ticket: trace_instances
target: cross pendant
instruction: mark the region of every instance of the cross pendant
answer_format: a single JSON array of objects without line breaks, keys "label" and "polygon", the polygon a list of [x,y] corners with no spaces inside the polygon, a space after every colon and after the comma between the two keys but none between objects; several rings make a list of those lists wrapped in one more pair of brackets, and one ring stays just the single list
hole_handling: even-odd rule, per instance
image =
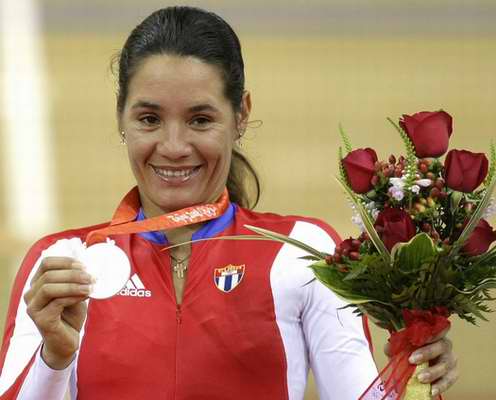
[{"label": "cross pendant", "polygon": [[184,272],[186,269],[184,262],[178,262],[174,265],[173,269],[175,273],[176,271],[177,278],[182,279],[184,278]]}]

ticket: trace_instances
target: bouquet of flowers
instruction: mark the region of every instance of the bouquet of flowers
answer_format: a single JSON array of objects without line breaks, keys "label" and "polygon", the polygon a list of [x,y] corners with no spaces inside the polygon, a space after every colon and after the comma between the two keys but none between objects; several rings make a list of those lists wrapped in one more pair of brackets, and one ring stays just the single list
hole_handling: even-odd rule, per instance
[{"label": "bouquet of flowers", "polygon": [[[353,219],[363,231],[357,238],[348,238],[338,245],[333,255],[320,252],[307,245],[273,232],[254,227],[249,228],[266,237],[295,245],[307,251],[316,278],[344,300],[360,315],[365,314],[379,326],[389,330],[392,358],[390,362],[371,386],[384,385],[383,398],[406,399],[430,399],[430,385],[421,384],[414,378],[424,366],[415,367],[406,361],[412,352],[449,326],[448,316],[455,314],[473,324],[477,318],[486,319],[483,313],[490,312],[486,301],[493,300],[489,289],[496,288],[496,246],[490,247],[496,240],[496,233],[487,221],[488,216],[496,212],[496,206],[491,197],[496,181],[496,149],[492,143],[490,149],[490,163],[485,154],[453,149],[449,151],[442,162],[439,158],[447,152],[452,129],[452,117],[443,111],[404,115],[397,123],[388,119],[398,132],[405,146],[405,155],[397,157],[391,155],[387,161],[380,161],[372,148],[354,150],[347,135],[340,128],[345,148],[339,148],[339,181],[350,199],[355,214]],[[368,399],[366,392],[360,399]]]}]

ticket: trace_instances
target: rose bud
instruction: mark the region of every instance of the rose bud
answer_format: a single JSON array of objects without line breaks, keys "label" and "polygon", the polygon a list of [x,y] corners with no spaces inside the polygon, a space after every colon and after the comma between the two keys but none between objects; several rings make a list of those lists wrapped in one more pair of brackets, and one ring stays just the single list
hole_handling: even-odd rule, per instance
[{"label": "rose bud", "polygon": [[440,190],[442,190],[444,188],[445,184],[445,180],[442,178],[437,178],[435,182],[435,186]]},{"label": "rose bud", "polygon": [[422,231],[427,233],[431,232],[432,228],[432,226],[428,223],[423,223],[422,226]]},{"label": "rose bud", "polygon": [[388,161],[390,162],[388,163],[394,164],[392,165],[396,164],[396,158],[395,156],[391,154],[389,157]]},{"label": "rose bud", "polygon": [[354,251],[350,253],[349,257],[351,260],[355,260],[355,261],[360,259],[360,255],[359,253]]},{"label": "rose bud", "polygon": [[370,191],[373,187],[371,183],[371,180],[375,173],[375,164],[377,160],[377,156],[374,150],[370,148],[358,149],[348,153],[346,157],[343,157],[342,164],[346,172],[349,184],[353,191],[360,194]]},{"label": "rose bud", "polygon": [[438,197],[439,197],[440,191],[437,187],[435,187],[431,189],[430,193],[430,197],[432,197],[434,199]]},{"label": "rose bud", "polygon": [[342,258],[341,255],[334,255],[333,259],[334,261],[334,263],[338,263],[342,262]]},{"label": "rose bud", "polygon": [[379,182],[379,177],[377,175],[373,175],[375,176],[372,176],[371,181],[372,182],[370,182],[372,186],[376,186]]},{"label": "rose bud", "polygon": [[424,163],[420,163],[419,167],[419,171],[423,173],[424,174],[425,174],[429,171],[428,166]]},{"label": "rose bud", "polygon": [[471,213],[472,212],[474,207],[474,203],[472,203],[468,202],[464,204],[464,209],[467,213]]},{"label": "rose bud", "polygon": [[482,218],[466,242],[462,249],[465,254],[471,256],[476,256],[485,253],[489,248],[492,242],[496,241],[496,231],[494,231],[487,221]]},{"label": "rose bud", "polygon": [[326,264],[330,265],[334,263],[334,257],[331,255],[327,255],[325,258],[325,260]]},{"label": "rose bud", "polygon": [[438,157],[442,155],[447,151],[449,139],[452,133],[452,117],[447,113],[443,111],[435,112],[420,112],[411,116],[407,115],[403,115],[403,119],[399,123],[414,145],[416,154],[418,158],[429,157]]},{"label": "rose bud", "polygon": [[358,250],[359,249],[361,245],[361,241],[357,239],[353,239],[352,242],[352,247],[354,250]]},{"label": "rose bud", "polygon": [[415,209],[420,213],[422,213],[426,211],[426,207],[423,205],[419,203],[416,203],[415,205]]},{"label": "rose bud", "polygon": [[447,186],[451,189],[466,193],[469,193],[475,190],[484,180],[488,171],[488,160],[483,153],[475,153],[464,150],[451,150],[447,155],[445,161],[445,170],[444,172]]},{"label": "rose bud", "polygon": [[374,225],[386,247],[391,250],[396,243],[403,242],[407,242],[415,235],[416,231],[414,223],[408,213],[400,209],[390,208],[386,208],[380,212]]}]

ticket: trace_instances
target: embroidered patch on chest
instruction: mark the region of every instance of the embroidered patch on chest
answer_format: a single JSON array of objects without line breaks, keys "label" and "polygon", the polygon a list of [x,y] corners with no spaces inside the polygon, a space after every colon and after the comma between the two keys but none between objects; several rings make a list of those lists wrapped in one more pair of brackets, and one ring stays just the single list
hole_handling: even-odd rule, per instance
[{"label": "embroidered patch on chest", "polygon": [[214,281],[217,288],[222,291],[227,293],[231,291],[238,286],[244,276],[245,268],[245,264],[237,266],[231,264],[222,268],[216,268],[214,271]]}]

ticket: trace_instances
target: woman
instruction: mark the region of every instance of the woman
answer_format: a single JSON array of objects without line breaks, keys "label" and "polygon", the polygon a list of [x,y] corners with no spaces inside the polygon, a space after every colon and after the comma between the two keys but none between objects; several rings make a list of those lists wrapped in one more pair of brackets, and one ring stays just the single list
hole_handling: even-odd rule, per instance
[{"label": "woman", "polygon": [[[246,128],[251,108],[250,94],[244,88],[244,68],[238,39],[230,27],[217,15],[189,7],[173,7],[154,12],[130,34],[119,59],[118,123],[137,184],[118,207],[111,224],[148,219],[196,205],[217,202],[222,211],[208,222],[159,231],[111,236],[132,262],[131,280],[118,295],[106,300],[87,300],[91,290],[92,278],[74,257],[56,257],[58,246],[70,247],[87,239],[89,233],[108,225],[93,226],[50,235],[33,246],[26,257],[15,282],[1,357],[3,365],[0,381],[1,399],[62,399],[67,389],[72,399],[303,399],[308,368],[312,367],[321,399],[356,400],[377,374],[367,339],[365,323],[347,310],[337,310],[344,304],[315,280],[299,258],[301,252],[289,246],[266,242],[211,240],[164,250],[165,246],[196,239],[248,233],[244,224],[254,225],[285,233],[331,252],[339,238],[331,228],[318,220],[252,212],[244,181],[250,176],[258,182],[252,168],[235,147]],[[435,360],[425,381],[437,381],[434,390],[444,391],[455,381],[457,371],[449,340],[443,338],[419,350],[417,362]],[[231,202],[219,201],[226,186]]]}]

